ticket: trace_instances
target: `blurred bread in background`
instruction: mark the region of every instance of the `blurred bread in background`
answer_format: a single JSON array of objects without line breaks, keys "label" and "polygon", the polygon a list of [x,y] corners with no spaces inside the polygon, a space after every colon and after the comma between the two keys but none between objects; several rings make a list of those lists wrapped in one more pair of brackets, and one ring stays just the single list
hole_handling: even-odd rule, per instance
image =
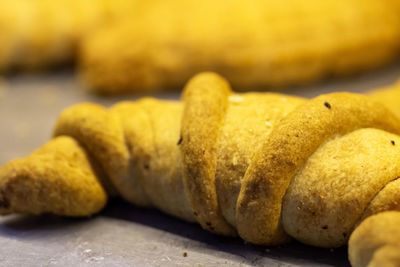
[{"label": "blurred bread in background", "polygon": [[345,76],[382,66],[397,59],[400,51],[400,0],[350,0],[346,1],[288,0],[217,0],[169,0],[1,0],[0,5],[0,73],[12,70],[47,70],[56,66],[74,63],[78,64],[80,77],[91,91],[103,94],[115,94],[180,88],[195,73],[203,71],[215,71],[227,77],[236,88],[244,90],[264,89],[305,84],[333,76]]},{"label": "blurred bread in background", "polygon": [[394,60],[400,52],[400,18],[398,11],[395,7],[396,1],[358,0],[341,1],[333,0],[320,1],[314,0],[275,0],[267,1],[257,0],[243,1],[237,0],[205,1],[192,1],[177,0],[159,2],[137,17],[133,17],[101,30],[84,39],[80,56],[80,71],[85,82],[94,91],[108,94],[167,88],[179,88],[195,73],[207,70],[215,71],[227,77],[236,88],[249,90],[263,88],[305,84],[331,76],[340,76],[352,74],[381,66]]},{"label": "blurred bread in background", "polygon": [[113,22],[138,10],[147,1],[133,0],[61,0],[0,0],[0,72],[6,72],[12,70],[27,70],[48,69],[54,66],[70,63],[74,61],[79,44],[84,36],[88,35],[92,31]]}]

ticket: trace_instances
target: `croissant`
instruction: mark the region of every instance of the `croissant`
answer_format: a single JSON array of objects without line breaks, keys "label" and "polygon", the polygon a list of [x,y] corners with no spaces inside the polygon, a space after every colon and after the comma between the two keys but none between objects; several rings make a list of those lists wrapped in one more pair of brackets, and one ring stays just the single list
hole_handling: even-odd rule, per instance
[{"label": "croissant", "polygon": [[145,11],[130,18],[102,28],[83,40],[79,55],[80,72],[82,79],[89,89],[97,93],[110,94],[157,90],[168,88],[179,88],[193,75],[201,71],[216,71],[228,78],[236,88],[243,90],[305,84],[328,77],[348,75],[381,66],[396,59],[400,51],[400,22],[399,17],[400,5],[396,0],[306,1],[291,0],[277,1],[254,0],[248,1],[233,0],[217,1],[191,1],[176,0],[155,2]]},{"label": "croissant", "polygon": [[27,157],[11,161],[0,169],[0,214],[21,213],[36,214],[51,213],[63,216],[89,216],[101,211],[110,196],[119,195],[134,205],[156,208],[182,219],[199,223],[203,228],[217,234],[233,236],[238,235],[245,240],[254,244],[273,245],[283,244],[293,238],[310,245],[322,247],[337,247],[346,244],[352,232],[356,229],[350,241],[350,258],[354,266],[367,266],[367,258],[380,259],[380,250],[373,251],[360,241],[366,235],[379,244],[388,244],[388,254],[393,248],[391,240],[375,238],[369,222],[391,210],[400,210],[398,193],[400,165],[396,164],[400,159],[400,118],[394,114],[400,110],[396,105],[385,105],[385,97],[391,94],[393,101],[400,98],[400,90],[395,86],[374,92],[368,96],[349,93],[332,93],[309,99],[273,93],[234,93],[224,78],[212,73],[204,73],[196,76],[187,84],[181,101],[159,100],[146,98],[133,102],[121,102],[108,109],[98,105],[87,103],[75,105],[63,111],[55,127],[54,139]]}]

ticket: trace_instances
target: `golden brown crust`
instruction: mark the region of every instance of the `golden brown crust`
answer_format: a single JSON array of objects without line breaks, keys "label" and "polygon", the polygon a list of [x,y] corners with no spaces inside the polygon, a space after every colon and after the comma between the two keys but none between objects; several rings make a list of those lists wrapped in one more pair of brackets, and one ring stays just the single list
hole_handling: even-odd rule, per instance
[{"label": "golden brown crust", "polygon": [[[365,210],[358,222],[359,223],[370,216],[376,214],[386,211],[395,210],[400,211],[400,195],[397,193],[400,192],[400,185],[399,172],[395,176],[392,174],[393,176],[390,182],[383,186],[381,190],[378,192],[376,194]],[[385,160],[386,162],[390,161],[393,164],[392,158],[386,157]],[[391,172],[398,167],[396,166],[387,169]]]},{"label": "golden brown crust", "polygon": [[334,93],[317,97],[301,105],[284,118],[280,122],[272,131],[269,137],[255,156],[244,177],[237,205],[237,225],[240,236],[246,240],[258,244],[279,244],[287,241],[287,236],[281,224],[281,210],[282,200],[292,178],[319,146],[336,135],[342,135],[361,128],[371,127],[396,133],[400,132],[400,121],[384,107],[364,96],[347,93]]},{"label": "golden brown crust", "polygon": [[[143,159],[149,159],[149,153],[153,146],[152,128],[146,111],[143,107],[150,99],[144,99],[137,102],[121,102],[110,108],[110,111],[114,116],[119,118],[122,127],[124,132],[124,146],[125,144],[130,154],[129,165],[129,176],[126,178],[130,180],[131,187],[130,185],[128,189],[130,198],[128,200],[136,205],[143,206],[151,206],[151,202],[147,195],[143,186],[143,180],[144,180],[141,169]],[[142,132],[147,134],[139,134]]]},{"label": "golden brown crust", "polygon": [[385,131],[371,128],[365,128],[350,132],[342,136],[337,136],[321,145],[306,161],[304,165],[296,174],[292,180],[286,193],[282,205],[282,222],[285,232],[301,242],[322,247],[338,247],[346,244],[350,234],[359,223],[369,216],[387,210],[399,210],[400,196],[394,192],[398,187],[398,180],[396,180],[400,173],[400,165],[393,162],[400,162],[399,136]]},{"label": "golden brown crust", "polygon": [[278,123],[281,118],[285,116],[306,99],[279,94],[269,93],[246,93],[244,94],[233,94],[228,97],[229,102],[224,122],[221,127],[220,133],[217,142],[217,159],[216,182],[219,204],[224,217],[232,226],[236,227],[236,205],[241,185],[241,181],[254,155],[259,149],[264,140],[268,137],[273,127]]},{"label": "golden brown crust", "polygon": [[213,232],[226,235],[234,235],[235,231],[226,221],[223,216],[220,209],[217,196],[215,176],[217,160],[216,144],[225,115],[228,103],[228,97],[231,92],[229,84],[222,78],[212,73],[203,73],[190,80],[184,91],[184,108],[182,120],[182,138],[180,146],[182,150],[182,155],[184,170],[184,184],[193,209],[194,214],[198,222],[206,229]]},{"label": "golden brown crust", "polygon": [[[55,128],[55,136],[68,135],[70,139],[79,144],[87,151],[93,165],[93,170],[84,170],[98,186],[107,188],[109,194],[115,192],[131,203],[141,206],[154,206],[168,213],[189,221],[195,220],[183,186],[181,157],[177,143],[180,135],[180,119],[182,111],[182,105],[176,101],[160,101],[148,98],[133,102],[122,102],[109,109],[96,105],[84,103],[66,109],[61,115]],[[24,170],[47,167],[51,170],[36,178],[43,184],[48,184],[45,192],[57,191],[56,184],[52,183],[54,172],[51,167],[56,168],[60,167],[51,161],[47,163],[44,157],[39,157],[37,152],[29,157],[29,161],[18,161],[12,164]],[[10,206],[9,212],[27,212],[31,209],[32,213],[36,214],[52,210],[51,206],[46,208],[46,203],[39,203],[41,209],[37,210],[30,206],[26,208],[21,206],[25,200],[19,195],[11,201],[15,204]],[[70,168],[62,170],[72,174],[81,171],[79,160],[75,165],[74,158],[68,158],[66,162],[71,162]],[[53,151],[67,151],[62,142],[55,142],[51,147]],[[1,181],[15,180],[5,166],[3,170],[5,173]],[[31,183],[33,188],[41,187],[34,184],[35,180],[20,175],[27,186]],[[23,166],[33,161],[37,167]],[[58,201],[58,205],[62,206],[68,203]],[[88,215],[98,211],[86,210]],[[45,148],[43,154],[52,153]],[[63,214],[55,210],[55,214]]]},{"label": "golden brown crust", "polygon": [[349,258],[353,267],[399,266],[400,262],[399,254],[400,248],[400,212],[392,211],[390,212],[384,212],[370,217],[363,221],[354,231],[349,241]]},{"label": "golden brown crust", "polygon": [[193,221],[193,214],[185,195],[182,178],[181,158],[177,144],[179,139],[182,105],[175,101],[159,101],[154,99],[146,98],[135,102],[121,102],[108,110],[100,106],[89,104],[80,104],[67,109],[60,115],[55,131],[55,135],[68,135],[79,141],[88,151],[98,165],[104,169],[108,178],[121,196],[128,201],[136,205],[145,206],[153,206],[163,211],[187,220]]},{"label": "golden brown crust", "polygon": [[110,178],[117,191],[125,198],[129,200],[136,185],[129,179],[130,173],[130,155],[125,142],[124,131],[118,117],[114,114],[107,111],[105,108],[94,104],[85,103],[73,106],[64,110],[60,116],[55,127],[54,132],[54,136],[66,135],[72,137],[84,146],[89,152],[90,156],[96,159],[96,161],[101,163],[101,166]]},{"label": "golden brown crust", "polygon": [[141,177],[138,181],[151,205],[159,209],[164,212],[189,221],[194,221],[193,213],[189,202],[186,196],[183,183],[182,172],[182,161],[178,144],[180,136],[181,123],[180,119],[183,107],[179,101],[161,101],[153,99],[144,99],[130,105],[136,105],[142,109],[142,113],[146,115],[146,120],[149,125],[145,128],[138,125],[133,126],[136,115],[131,108],[129,112],[131,120],[130,126],[132,135],[127,135],[127,141],[132,143],[131,157],[136,163],[135,172],[131,175]]},{"label": "golden brown crust", "polygon": [[62,136],[54,139],[28,157],[12,161],[0,169],[0,214],[21,213],[37,214],[48,213],[64,216],[88,216],[96,213],[103,209],[107,201],[107,196],[103,186],[99,182],[95,171],[85,150],[73,138]]},{"label": "golden brown crust", "polygon": [[368,265],[368,267],[396,267],[400,266],[400,245],[398,244],[396,245],[387,245],[382,247],[374,253],[374,255],[371,261]]}]

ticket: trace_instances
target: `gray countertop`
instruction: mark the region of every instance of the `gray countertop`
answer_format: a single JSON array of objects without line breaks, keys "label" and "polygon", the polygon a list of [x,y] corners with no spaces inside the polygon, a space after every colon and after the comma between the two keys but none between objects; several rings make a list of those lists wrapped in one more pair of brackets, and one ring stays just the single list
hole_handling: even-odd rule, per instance
[{"label": "gray countertop", "polygon": [[[0,266],[226,266],[348,266],[346,248],[331,250],[314,248],[294,242],[288,245],[272,248],[245,244],[241,239],[219,237],[204,231],[197,225],[184,222],[154,210],[141,209],[127,204],[120,200],[113,200],[103,212],[94,218],[82,219],[68,219],[51,216],[32,217],[26,216],[9,216],[0,218]],[[60,111],[65,107],[78,102],[91,101],[109,105],[122,98],[102,98],[89,95],[83,91],[72,73],[62,73],[17,76],[0,79],[0,165],[11,159],[27,154],[48,140],[53,125]],[[328,91],[355,91],[360,92],[373,88],[390,84],[400,77],[400,66],[396,65],[383,70],[346,80],[325,83],[317,86],[287,89],[283,92],[311,97]],[[178,94],[158,94],[162,98],[176,98]],[[123,99],[134,99],[138,97],[131,96]]]}]

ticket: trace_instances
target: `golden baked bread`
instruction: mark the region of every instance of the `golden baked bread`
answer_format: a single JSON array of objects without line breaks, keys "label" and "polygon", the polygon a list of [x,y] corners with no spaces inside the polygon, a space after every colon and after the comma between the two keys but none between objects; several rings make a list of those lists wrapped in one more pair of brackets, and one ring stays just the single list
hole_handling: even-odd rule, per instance
[{"label": "golden baked bread", "polygon": [[80,66],[80,75],[88,88],[95,92],[106,94],[113,94],[179,88],[194,74],[201,71],[216,71],[227,77],[237,89],[245,90],[305,84],[332,76],[343,76],[381,66],[395,60],[400,52],[400,6],[397,0],[302,1],[298,0],[271,1],[255,0],[246,1],[232,0],[211,1],[175,0],[166,1],[154,0],[57,0],[1,0],[0,5],[0,71],[44,69],[77,61]]},{"label": "golden baked bread", "polygon": [[76,51],[82,38],[100,26],[111,23],[116,20],[125,16],[134,15],[134,11],[140,12],[142,1],[134,0],[125,1],[121,0],[49,0],[1,0],[0,5],[0,71],[3,72],[15,69],[38,69],[73,62],[76,57]]},{"label": "golden baked bread", "polygon": [[105,94],[110,94],[179,88],[193,75],[201,71],[215,71],[227,77],[237,89],[246,90],[304,84],[332,76],[341,76],[363,71],[383,65],[396,59],[400,51],[400,6],[397,0],[359,0],[341,1],[331,0],[319,1],[283,0],[276,1],[252,0],[248,1],[232,0],[214,1],[210,0],[200,1],[175,0],[152,3],[146,11],[110,26],[101,29],[83,40],[79,61],[82,79],[92,91]]},{"label": "golden baked bread", "polygon": [[[78,104],[63,111],[54,130],[54,139],[28,157],[12,161],[0,169],[0,214],[27,213],[33,214],[50,213],[65,216],[89,216],[100,211],[107,202],[107,196],[119,195],[134,205],[154,207],[184,220],[198,222],[205,229],[221,235],[238,235],[250,243],[270,245],[282,244],[294,238],[306,244],[322,247],[338,247],[346,244],[352,232],[361,223],[360,229],[350,244],[351,261],[357,266],[367,257],[382,259],[381,253],[392,256],[393,247],[389,241],[377,239],[391,247],[383,252],[369,252],[359,240],[369,234],[368,217],[392,210],[400,210],[399,178],[400,170],[400,118],[393,114],[400,111],[400,106],[386,105],[379,90],[368,96],[350,93],[331,93],[308,99],[273,93],[233,93],[224,78],[212,73],[203,73],[195,77],[187,84],[181,101],[169,101],[146,98],[133,102],[121,102],[110,108],[88,103]],[[395,86],[385,90],[385,95],[392,93],[392,99],[400,100],[399,89]]]},{"label": "golden baked bread", "polygon": [[[366,266],[371,267],[395,267],[400,266],[400,212],[394,211],[384,212],[372,216],[363,221],[354,231],[349,241],[349,259],[354,267],[362,267]],[[398,186],[397,190],[392,192],[398,194],[399,190]],[[397,209],[400,205],[397,202]]]}]

